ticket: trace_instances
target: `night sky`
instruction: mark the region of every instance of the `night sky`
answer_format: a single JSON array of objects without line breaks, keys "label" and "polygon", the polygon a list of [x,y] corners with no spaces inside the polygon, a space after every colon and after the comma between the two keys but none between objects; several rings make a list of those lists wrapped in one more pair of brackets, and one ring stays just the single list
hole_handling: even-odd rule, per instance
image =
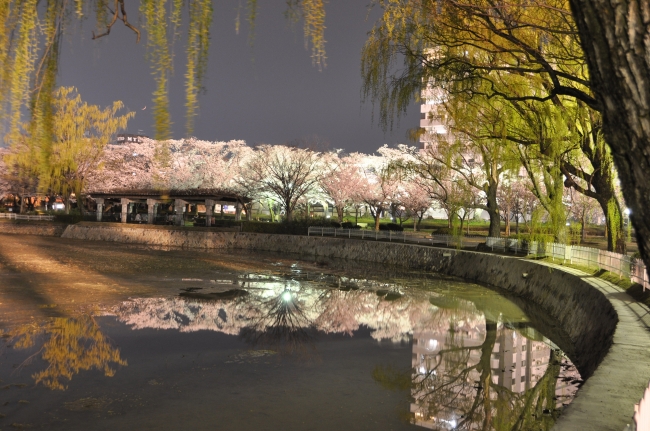
[{"label": "night sky", "polygon": [[[327,142],[328,147],[371,153],[384,144],[407,142],[406,131],[419,124],[419,106],[414,104],[392,131],[384,133],[375,118],[373,123],[371,102],[361,103],[360,53],[368,32],[379,15],[377,9],[369,15],[364,1],[332,0],[326,6],[327,67],[320,71],[312,64],[309,51],[305,50],[301,21],[292,28],[283,15],[286,8],[285,0],[265,0],[259,2],[254,47],[250,48],[246,10],[242,10],[241,25],[239,35],[234,31],[238,0],[215,0],[209,64],[205,85],[207,92],[199,97],[200,110],[195,122],[195,137],[206,140],[243,139],[250,144],[263,143],[278,144],[301,138]],[[76,86],[85,101],[104,106],[121,99],[128,109],[136,112],[136,116],[130,123],[128,132],[153,136],[152,97],[154,83],[149,64],[146,60],[146,40],[136,45],[135,34],[118,22],[109,36],[93,41],[90,34],[94,24],[90,21],[71,30],[63,45],[59,81],[63,86]],[[184,40],[175,44],[176,64],[170,87],[173,138],[185,138],[184,95]],[[136,23],[137,3],[128,1],[127,5],[130,21]]]}]

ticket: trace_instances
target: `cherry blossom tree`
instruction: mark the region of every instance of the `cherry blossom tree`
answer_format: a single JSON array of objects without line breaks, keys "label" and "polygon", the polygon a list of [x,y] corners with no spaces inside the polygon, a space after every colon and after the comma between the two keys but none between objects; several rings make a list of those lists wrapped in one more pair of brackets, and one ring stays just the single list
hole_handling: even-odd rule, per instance
[{"label": "cherry blossom tree", "polygon": [[[178,141],[168,141],[173,156],[171,165],[174,175],[170,175],[169,181],[172,188],[184,189],[191,188],[222,189],[232,189],[239,173],[240,155],[246,145],[245,141],[214,142],[199,140],[192,138]],[[176,176],[176,172],[187,171],[187,175]]]},{"label": "cherry blossom tree", "polygon": [[356,154],[340,157],[338,153],[329,153],[326,162],[326,167],[319,183],[323,192],[332,203],[336,210],[339,222],[343,222],[344,210],[353,200],[362,183],[359,164],[360,160],[360,155]]},{"label": "cherry blossom tree", "polygon": [[244,141],[214,142],[197,140],[193,138],[185,140],[173,140],[161,142],[145,138],[141,143],[131,142],[108,146],[102,157],[100,168],[90,175],[88,190],[109,190],[127,188],[141,189],[146,188],[173,189],[203,188],[227,190],[235,188],[242,157],[248,148]]},{"label": "cherry blossom tree", "polygon": [[154,188],[162,185],[162,179],[167,175],[157,157],[161,147],[156,140],[145,139],[140,143],[129,142],[122,144],[114,144],[108,145],[103,154],[97,169],[90,173],[86,187],[89,192],[98,191],[109,191],[119,189],[137,189]]},{"label": "cherry blossom tree", "polygon": [[586,241],[586,227],[588,220],[599,212],[601,213],[598,201],[590,197],[569,188],[570,209],[570,213],[573,218],[580,221],[581,225],[581,239]]},{"label": "cherry blossom tree", "polygon": [[358,200],[362,201],[368,205],[371,214],[375,222],[375,230],[379,231],[380,219],[383,212],[388,208],[398,192],[398,180],[395,174],[386,167],[381,165],[367,168],[365,170],[358,190],[355,194]]},{"label": "cherry blossom tree", "polygon": [[247,176],[258,185],[259,191],[278,201],[285,212],[287,221],[292,221],[294,212],[300,200],[314,190],[318,184],[321,177],[321,163],[319,159],[319,154],[311,150],[281,145],[261,145],[255,149],[242,171],[242,176]]},{"label": "cherry blossom tree", "polygon": [[433,204],[433,200],[431,196],[418,182],[408,181],[403,186],[403,192],[401,195],[400,202],[413,216],[414,231],[417,231],[420,223],[426,211],[430,209]]}]

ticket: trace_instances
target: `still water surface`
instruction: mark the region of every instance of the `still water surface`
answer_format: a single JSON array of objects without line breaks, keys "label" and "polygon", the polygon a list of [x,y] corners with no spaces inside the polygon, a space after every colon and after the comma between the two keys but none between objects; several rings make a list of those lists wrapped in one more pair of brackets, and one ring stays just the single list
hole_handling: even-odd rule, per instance
[{"label": "still water surface", "polygon": [[214,270],[168,282],[174,285],[162,294],[137,296],[105,305],[84,303],[74,312],[4,328],[0,345],[0,429],[19,428],[64,430],[171,429],[214,430],[395,430],[428,428],[442,430],[548,430],[576,392],[581,378],[566,356],[536,329],[518,306],[498,293],[483,287],[433,275],[390,276],[385,273],[350,275],[287,258],[275,262],[264,256],[258,272],[246,268]]}]

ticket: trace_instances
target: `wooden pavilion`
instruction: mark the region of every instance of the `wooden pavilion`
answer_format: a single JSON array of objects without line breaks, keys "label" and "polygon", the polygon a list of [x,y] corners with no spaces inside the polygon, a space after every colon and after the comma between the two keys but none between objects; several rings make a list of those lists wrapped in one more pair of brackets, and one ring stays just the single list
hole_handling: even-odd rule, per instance
[{"label": "wooden pavilion", "polygon": [[89,192],[88,196],[95,200],[97,207],[97,221],[102,221],[103,214],[108,204],[121,205],[121,211],[120,222],[127,223],[133,205],[147,203],[147,215],[146,222],[152,225],[157,218],[158,206],[163,205],[173,206],[173,224],[181,226],[183,222],[183,215],[190,205],[205,205],[205,220],[206,226],[211,226],[214,213],[215,205],[232,205],[236,207],[235,219],[240,221],[242,206],[250,202],[250,200],[235,193],[214,189],[161,190],[151,189],[116,189],[109,191],[97,191]]}]

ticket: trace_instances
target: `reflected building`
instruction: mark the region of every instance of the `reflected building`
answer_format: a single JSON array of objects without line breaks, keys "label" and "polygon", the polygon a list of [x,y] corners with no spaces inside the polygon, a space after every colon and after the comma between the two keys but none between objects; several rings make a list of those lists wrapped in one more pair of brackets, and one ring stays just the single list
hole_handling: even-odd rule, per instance
[{"label": "reflected building", "polygon": [[[459,327],[453,328],[447,333],[435,333],[430,331],[414,332],[412,347],[413,388],[411,394],[414,401],[409,405],[414,424],[426,428],[440,430],[466,429],[483,429],[483,421],[465,423],[462,429],[459,425],[466,412],[477,399],[481,381],[479,365],[487,335],[486,324],[471,328]],[[493,345],[489,352],[490,379],[493,384],[505,389],[507,393],[522,395],[530,392],[545,376],[549,368],[549,361],[558,350],[553,348],[550,340],[545,339],[532,328],[523,325],[516,331],[499,322]],[[573,398],[578,388],[575,383],[581,376],[569,362],[565,361],[560,367],[559,376],[553,378],[555,385],[555,407],[560,408]],[[440,399],[454,399],[443,409],[430,403],[440,404]],[[491,390],[488,396],[493,403],[501,395],[499,391]],[[434,395],[437,388],[448,386],[443,394]]]}]

